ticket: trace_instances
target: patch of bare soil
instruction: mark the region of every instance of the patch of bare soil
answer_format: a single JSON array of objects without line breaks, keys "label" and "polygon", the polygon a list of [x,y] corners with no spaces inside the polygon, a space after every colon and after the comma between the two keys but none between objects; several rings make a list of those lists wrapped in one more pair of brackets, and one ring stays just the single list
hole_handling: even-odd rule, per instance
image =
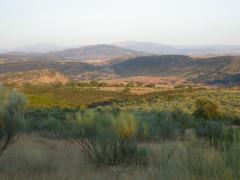
[{"label": "patch of bare soil", "polygon": [[103,80],[101,81],[110,84],[124,84],[133,83],[145,85],[150,85],[152,84],[156,86],[157,87],[163,87],[167,88],[177,86],[182,84],[187,83],[187,80],[183,78],[175,77],[169,77],[151,76],[138,76],[134,77],[122,78],[118,78],[107,80]]},{"label": "patch of bare soil", "polygon": [[1,74],[0,77],[0,82],[6,84],[16,84],[21,85],[30,83],[28,84],[31,84],[36,85],[41,84],[60,83],[65,84],[70,81],[70,79],[64,75],[60,73],[51,70],[45,69],[41,70],[35,70],[23,72],[11,73]]},{"label": "patch of bare soil", "polygon": [[117,75],[113,73],[109,73],[101,72],[95,71],[97,72],[90,72],[82,73],[74,77],[74,79],[79,80],[92,80],[107,79],[114,79],[118,77]]}]

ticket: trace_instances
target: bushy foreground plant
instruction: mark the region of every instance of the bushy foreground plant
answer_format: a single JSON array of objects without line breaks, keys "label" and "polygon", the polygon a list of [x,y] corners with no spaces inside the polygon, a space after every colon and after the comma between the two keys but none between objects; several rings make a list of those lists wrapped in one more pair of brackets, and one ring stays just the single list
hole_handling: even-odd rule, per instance
[{"label": "bushy foreground plant", "polygon": [[[63,136],[71,132],[68,132],[68,126],[69,122],[66,121],[66,117],[70,116],[76,112],[76,110],[62,109],[52,108],[54,109],[37,109],[27,110],[25,113],[25,117],[23,125],[23,130],[28,133],[33,132],[37,132],[41,134],[42,135],[48,135],[46,134],[57,136]],[[71,130],[70,128],[69,131]]]},{"label": "bushy foreground plant", "polygon": [[14,140],[15,137],[17,133],[19,122],[23,117],[23,109],[25,102],[25,98],[20,94],[16,92],[12,91],[11,92],[4,88],[5,87],[0,87],[0,157],[4,152]]},{"label": "bushy foreground plant", "polygon": [[205,98],[200,99],[196,100],[196,110],[194,112],[194,116],[198,118],[209,119],[217,119],[221,118],[221,113],[219,109],[219,106],[217,104],[210,100]]},{"label": "bushy foreground plant", "polygon": [[225,163],[227,167],[227,172],[229,177],[232,177],[232,179],[240,179],[240,170],[239,172],[240,166],[240,143],[239,139],[234,139],[234,140],[231,144],[231,146],[227,148],[223,148],[223,151],[222,156]]},{"label": "bushy foreground plant", "polygon": [[142,139],[161,140],[168,140],[175,139],[179,137],[179,135],[183,134],[185,128],[183,124],[180,119],[180,116],[179,118],[175,118],[171,112],[166,111],[154,112],[155,111],[147,113],[148,112],[138,113],[136,115],[139,119],[139,121],[138,138]]},{"label": "bushy foreground plant", "polygon": [[190,179],[229,179],[236,180],[240,178],[240,144],[239,137],[235,137],[231,142],[231,146],[224,146],[230,142],[227,140],[222,140],[221,142],[222,144],[217,149],[207,145],[205,141],[201,141],[198,139],[194,139],[184,142],[184,148],[180,151],[180,156],[182,160],[182,166],[190,175]]},{"label": "bushy foreground plant", "polygon": [[153,111],[149,112],[143,111],[122,111],[109,107],[77,110],[58,109],[38,110],[27,111],[29,112],[26,114],[25,129],[29,131],[37,131],[44,134],[55,135],[62,137],[68,137],[78,144],[81,150],[96,164],[113,165],[125,163],[144,163],[146,158],[147,153],[145,149],[140,149],[137,143],[143,141],[150,141],[175,140],[183,137],[185,130],[196,131],[197,137],[203,138],[219,149],[223,147],[223,141],[226,142],[224,146],[229,147],[233,139],[234,134],[231,126],[226,126],[223,118],[222,121],[215,121],[201,117],[197,117],[186,111],[180,109],[176,109],[173,111]]},{"label": "bushy foreground plant", "polygon": [[227,149],[231,147],[233,143],[240,142],[240,131],[237,127],[226,125],[224,122],[220,121],[199,121],[194,128],[196,133],[197,137],[202,138],[203,138],[206,140],[217,149],[222,151],[223,149]]},{"label": "bushy foreground plant", "polygon": [[138,123],[132,114],[125,112],[114,112],[111,110],[88,110],[82,113],[77,113],[75,117],[77,124],[73,125],[73,130],[75,138],[74,142],[78,144],[80,148],[83,153],[87,154],[91,161],[92,161],[98,165],[106,165],[129,164],[134,163],[141,164],[145,162],[146,150],[138,147],[136,143],[136,134],[138,127]]}]

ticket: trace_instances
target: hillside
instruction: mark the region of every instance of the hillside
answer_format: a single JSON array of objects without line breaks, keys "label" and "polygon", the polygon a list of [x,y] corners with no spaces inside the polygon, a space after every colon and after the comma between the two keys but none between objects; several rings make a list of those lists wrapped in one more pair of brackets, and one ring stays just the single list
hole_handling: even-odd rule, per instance
[{"label": "hillside", "polygon": [[[223,79],[227,79],[232,76],[236,74],[240,73],[240,56],[229,56],[212,58],[200,59],[192,58],[187,56],[177,55],[166,55],[162,56],[151,56],[139,57],[131,59],[127,61],[121,62],[112,66],[116,74],[118,74],[125,77],[146,75],[163,76],[180,76],[197,83],[212,83],[219,80]],[[238,78],[230,78],[235,80],[234,82],[238,81]],[[224,82],[223,80],[218,82]]]},{"label": "hillside", "polygon": [[5,84],[14,84],[21,85],[28,84],[37,85],[41,84],[58,83],[65,84],[70,81],[70,79],[64,75],[60,73],[51,70],[45,69],[41,70],[35,70],[23,72],[9,73],[1,74],[0,77],[0,83]]},{"label": "hillside", "polygon": [[177,51],[177,49],[173,47],[166,45],[158,43],[148,42],[143,42],[129,41],[125,41],[127,42],[122,42],[116,43],[117,46],[128,49],[136,51],[140,51],[145,52],[157,54],[175,54]]},{"label": "hillside", "polygon": [[[34,70],[49,69],[65,74],[77,80],[90,80],[94,79],[98,80],[105,79],[110,79],[139,76],[159,76],[164,77],[168,76],[184,78],[184,79],[189,80],[194,83],[204,83],[218,85],[234,85],[239,84],[240,62],[240,56],[222,56],[211,58],[195,58],[183,55],[168,55],[156,56],[158,55],[133,57],[128,56],[129,59],[121,60],[112,60],[112,64],[106,63],[99,66],[89,64],[87,59],[83,62],[76,60],[69,60],[54,56],[44,56],[36,54],[37,55],[0,55],[0,74],[12,72],[22,72]],[[90,55],[95,53],[87,51]],[[101,56],[101,58],[108,57],[106,56]],[[95,54],[100,53],[97,50]],[[120,54],[124,53],[122,51],[118,53]],[[105,47],[101,44],[101,48]],[[96,49],[92,47],[91,50]],[[110,51],[109,47],[106,48]]]},{"label": "hillside", "polygon": [[224,85],[222,84],[227,85],[238,85],[239,87],[240,83],[240,73],[236,74],[230,75],[225,75],[221,78],[219,78],[210,82],[211,84],[216,85]]},{"label": "hillside", "polygon": [[96,67],[92,65],[81,62],[64,62],[58,61],[60,62],[54,61],[25,61],[23,62],[8,62],[0,63],[0,74],[4,73],[15,72],[22,72],[34,70],[49,69],[53,69],[53,70],[67,75],[73,77],[77,76],[81,73],[90,72],[97,70],[97,67]]},{"label": "hillside", "polygon": [[[148,54],[146,53],[122,48],[117,46],[109,45],[99,45],[85,46],[78,48],[59,49],[58,51],[52,51],[55,49],[50,47],[49,48],[49,49],[43,45],[43,47],[41,47],[41,43],[39,46],[33,46],[26,48],[26,52],[24,49],[20,51],[16,50],[17,51],[11,51],[3,53],[0,53],[0,60],[3,59],[8,62],[32,61],[87,61],[91,61],[98,60],[105,61],[112,60],[112,62],[121,61],[126,59],[144,55]],[[37,50],[34,51],[35,47]]]},{"label": "hillside", "polygon": [[96,45],[92,46],[87,46],[79,48],[69,49],[68,49],[61,51],[48,53],[46,54],[47,56],[56,58],[64,60],[77,60],[81,61],[94,60],[106,60],[120,58],[127,59],[127,58],[139,56],[144,55],[144,53],[126,49],[120,47],[109,45]]},{"label": "hillside", "polygon": [[175,71],[180,71],[184,68],[190,66],[193,62],[191,58],[187,56],[177,55],[165,55],[161,56],[152,56],[138,57],[113,65],[112,67],[116,73],[121,75],[124,76],[147,75],[162,75],[173,74],[177,72]]}]

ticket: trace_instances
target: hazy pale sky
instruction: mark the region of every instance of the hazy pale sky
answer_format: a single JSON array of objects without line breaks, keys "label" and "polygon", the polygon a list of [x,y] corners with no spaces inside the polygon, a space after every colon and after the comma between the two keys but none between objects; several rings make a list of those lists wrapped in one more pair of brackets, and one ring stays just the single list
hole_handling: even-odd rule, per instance
[{"label": "hazy pale sky", "polygon": [[196,45],[219,44],[240,44],[240,0],[0,0],[0,48],[7,48],[39,43],[51,43],[61,45],[94,44],[92,43],[107,43],[130,40],[147,41],[159,42],[166,44],[180,44],[187,45],[192,44]]}]

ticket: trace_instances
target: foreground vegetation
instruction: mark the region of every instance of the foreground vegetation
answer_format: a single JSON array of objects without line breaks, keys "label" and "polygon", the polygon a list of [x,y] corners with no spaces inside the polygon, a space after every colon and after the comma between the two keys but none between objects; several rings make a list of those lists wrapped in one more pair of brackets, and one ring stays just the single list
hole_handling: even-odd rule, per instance
[{"label": "foreground vegetation", "polygon": [[[180,89],[165,91],[143,95],[132,95],[128,92],[112,93],[114,97],[107,106],[90,107],[89,104],[103,101],[110,93],[93,88],[87,89],[66,85],[68,86],[38,87],[25,87],[19,90],[26,93],[28,98],[32,96],[48,97],[50,102],[53,98],[62,99],[60,104],[50,104],[46,107],[46,103],[41,104],[30,98],[24,109],[24,96],[1,87],[1,107],[1,132],[7,133],[6,127],[15,127],[12,131],[16,140],[15,134],[21,137],[13,144],[9,144],[0,158],[0,179],[51,179],[240,179],[240,131],[238,125],[240,121],[239,108],[240,93],[236,91],[197,89]],[[82,102],[84,106],[70,105],[66,107],[61,105],[74,99],[74,103]],[[14,120],[11,126],[6,126],[10,120]],[[90,98],[89,102],[81,101],[85,98]],[[91,98],[87,93],[91,93]],[[14,116],[5,116],[9,114]]]},{"label": "foreground vegetation", "polygon": [[213,148],[203,141],[195,139],[193,135],[191,141],[188,137],[183,140],[155,142],[147,143],[142,143],[141,146],[146,148],[151,152],[147,157],[148,164],[144,166],[131,165],[125,166],[121,165],[115,166],[105,166],[97,167],[83,154],[79,150],[74,144],[58,139],[52,139],[40,138],[32,134],[31,136],[23,137],[10,148],[2,157],[0,161],[0,169],[1,173],[0,178],[5,180],[16,179],[22,180],[29,179],[39,180],[50,179],[70,180],[87,179],[148,179],[152,180],[159,179],[178,179],[182,180],[203,179],[239,179],[239,146],[233,146],[232,150],[224,151],[220,151]]}]

